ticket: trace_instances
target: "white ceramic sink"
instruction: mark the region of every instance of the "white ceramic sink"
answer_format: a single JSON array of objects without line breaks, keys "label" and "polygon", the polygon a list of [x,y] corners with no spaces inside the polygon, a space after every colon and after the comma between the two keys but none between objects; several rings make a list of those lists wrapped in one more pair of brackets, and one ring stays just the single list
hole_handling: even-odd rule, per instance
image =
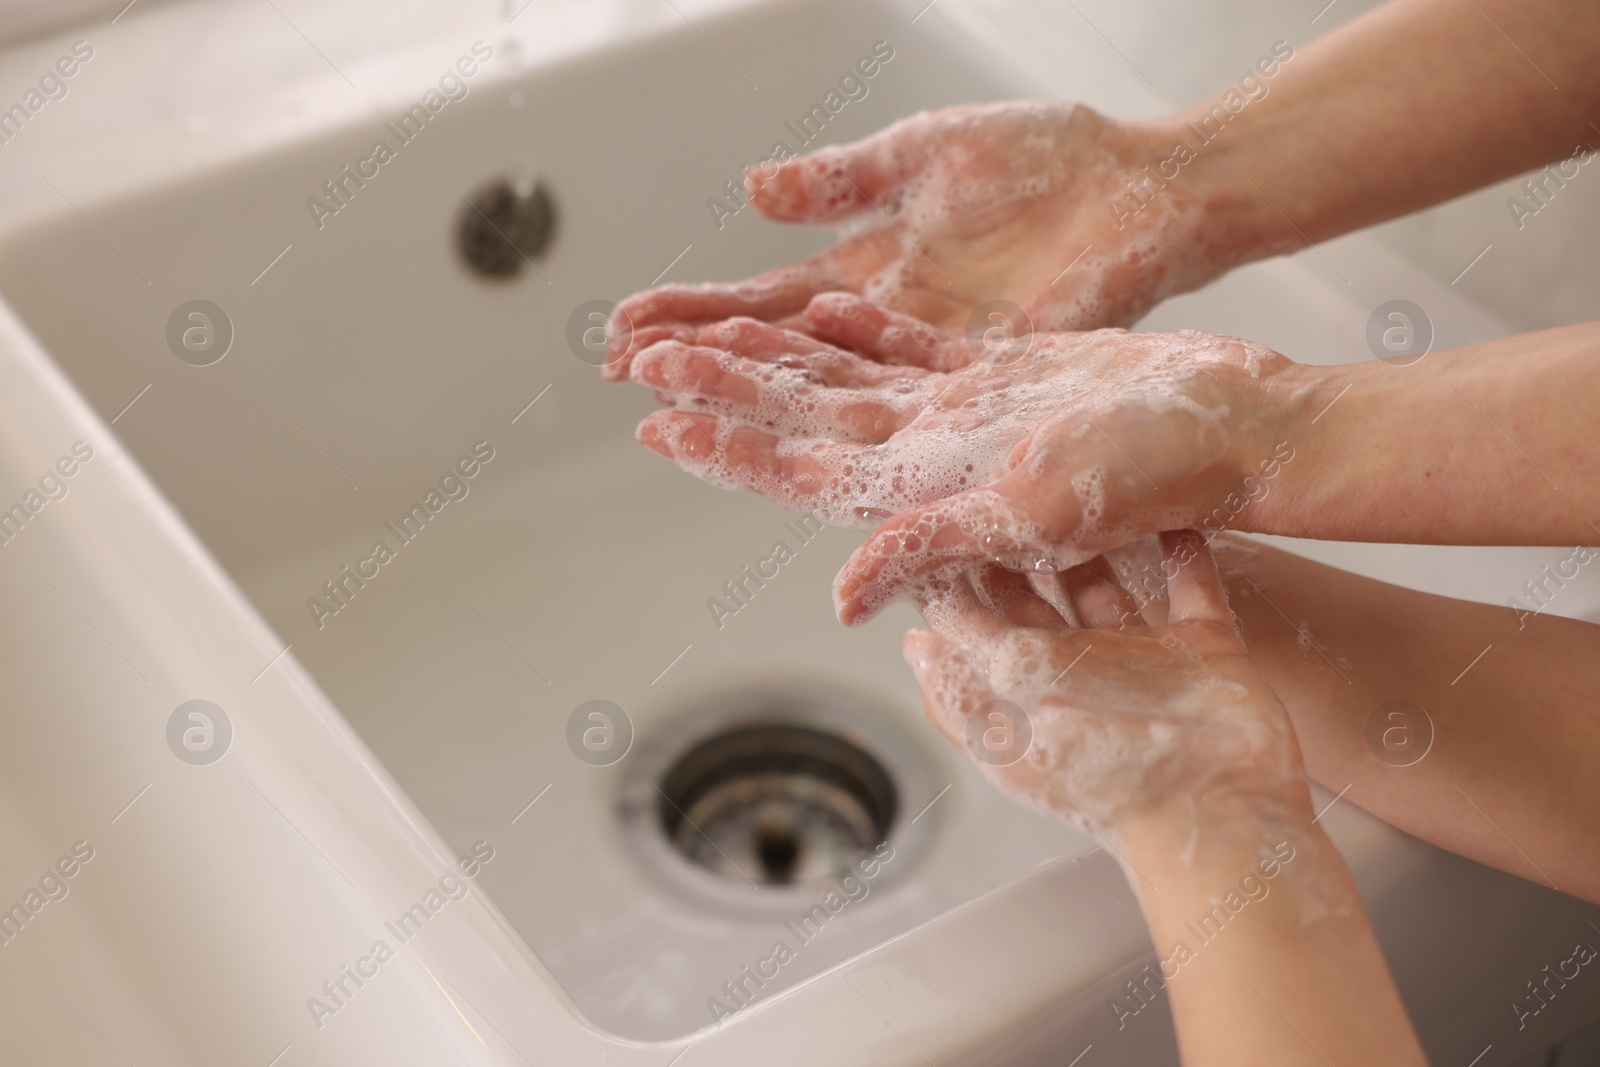
[{"label": "white ceramic sink", "polygon": [[[741,277],[819,247],[827,238],[738,214],[719,225],[707,205],[881,40],[894,55],[825,130],[826,141],[854,138],[925,106],[1033,94],[1075,96],[1119,115],[1152,111],[1160,101],[1091,34],[1062,37],[1060,76],[1043,83],[1004,53],[1028,5],[913,4],[844,3],[521,5],[441,16],[408,10],[370,39],[365,16],[238,5],[172,6],[79,34],[97,48],[73,92],[23,131],[0,222],[0,294],[6,302],[0,496],[9,502],[80,438],[95,456],[0,554],[7,676],[16,679],[0,766],[0,893],[18,892],[75,840],[93,841],[97,857],[0,958],[0,992],[34,1061],[63,1038],[146,1062],[335,1062],[552,1062],[1025,1063],[1172,1062],[1170,1026],[1158,1012],[1117,1033],[1108,1002],[1149,947],[1116,868],[1080,836],[1005,803],[927,729],[897,647],[907,610],[852,633],[833,622],[827,582],[858,536],[830,530],[802,543],[776,506],[695,483],[631,442],[649,396],[603,383],[567,342],[574,311],[660,281]],[[802,892],[771,906],[697,896],[653,869],[623,823],[627,775],[707,700],[759,688],[842,695],[905,765],[894,861],[742,1011],[711,1030],[707,1004],[814,902]],[[1506,1063],[1537,1042],[1508,1033],[1505,1002],[1587,913],[1562,897],[1416,844],[1342,804],[1327,819],[1352,860],[1421,1031],[1440,1061]],[[1366,314],[1396,291],[1427,304],[1445,345],[1500,332],[1450,292],[1360,237],[1254,269],[1162,308],[1150,321],[1246,335],[1313,362],[1362,358]],[[558,229],[545,256],[511,283],[474,278],[451,246],[464,198],[489,180],[538,177],[554,202]],[[1435,591],[1501,602],[1552,553],[1298,545],[1320,558]],[[465,98],[450,102],[327,217],[308,208],[413,102],[462,56],[476,58]],[[636,748],[612,766],[592,767],[568,748],[568,717],[591,699],[613,700],[630,717]],[[224,708],[234,735],[226,757],[201,767],[173,758],[164,732],[175,707],[196,698]],[[473,849],[493,851],[466,894],[401,945],[390,924]],[[175,355],[168,320],[195,299],[223,309],[234,337],[220,362]],[[797,556],[719,627],[706,603],[782,539]],[[363,986],[318,993],[381,939],[397,951]],[[395,526],[432,489],[451,496],[409,542]],[[2,69],[25,72],[60,49],[49,41],[9,53]],[[1580,616],[1600,606],[1592,581],[1559,607]]]}]

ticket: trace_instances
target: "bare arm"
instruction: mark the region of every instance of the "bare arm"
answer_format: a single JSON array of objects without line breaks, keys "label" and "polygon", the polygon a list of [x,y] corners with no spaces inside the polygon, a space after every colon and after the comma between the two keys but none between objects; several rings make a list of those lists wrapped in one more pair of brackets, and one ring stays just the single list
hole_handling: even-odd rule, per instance
[{"label": "bare arm", "polygon": [[[1238,246],[1253,258],[1297,248],[1428,207],[1500,180],[1573,155],[1575,148],[1600,149],[1600,130],[1592,124],[1600,114],[1600,6],[1585,0],[1392,0],[1298,51],[1269,82],[1270,93],[1242,108],[1206,143],[1189,169],[1207,189],[1213,221],[1242,235]],[[1224,92],[1173,118],[1171,129],[1190,143],[1225,97]]]},{"label": "bare arm", "polygon": [[[1010,467],[989,483],[897,512],[852,556],[835,585],[843,620],[857,622],[943,567],[996,562],[1019,569],[1064,568],[1139,537],[1186,525],[1214,534],[1229,530],[1338,540],[1446,544],[1576,544],[1600,537],[1600,452],[1594,446],[1592,413],[1600,409],[1600,323],[1588,323],[1439,352],[1405,368],[1377,362],[1332,367],[1297,365],[1257,345],[1191,333],[1036,335],[1028,357],[998,371],[977,364],[945,376],[956,387],[1029,368],[1067,380],[1086,369],[1103,388],[1075,388],[1009,454]],[[913,419],[888,439],[916,443],[926,423]],[[938,393],[960,401],[959,389]]]},{"label": "bare arm", "polygon": [[1129,838],[1128,861],[1140,870],[1128,876],[1138,893],[1156,949],[1160,976],[1166,981],[1185,1067],[1256,1065],[1323,1067],[1329,1062],[1405,1065],[1425,1062],[1343,858],[1307,811],[1302,821],[1263,846],[1258,825],[1211,824],[1198,838],[1176,819],[1146,823]]},{"label": "bare arm", "polygon": [[[1189,335],[1040,335],[1029,357],[1001,368],[980,364],[949,374],[886,365],[754,322],[712,339],[746,353],[665,344],[640,357],[634,374],[679,405],[645,421],[643,439],[689,469],[849,523],[855,510],[904,512],[881,525],[845,571],[838,587],[847,620],[858,620],[895,595],[999,558],[1022,571],[1056,554],[1063,567],[1164,525],[1383,540],[1595,544],[1587,506],[1600,510],[1600,466],[1589,446],[1589,413],[1600,409],[1600,325],[1572,327],[1436,354],[1413,366],[1301,367],[1252,346]],[[1514,611],[1407,592],[1262,548],[1231,586],[1254,656],[1293,712],[1319,779],[1412,834],[1487,863],[1600,900],[1599,785],[1591,770],[1600,741],[1592,694],[1600,691],[1600,628],[1548,618],[1519,620]],[[1423,764],[1396,771],[1365,746],[1366,720],[1388,699],[1407,699],[1434,715],[1440,738]],[[1069,403],[1033,428],[1038,413],[1007,398],[1049,391],[1053,362],[1105,382],[1092,393],[1069,379]],[[748,414],[786,373],[809,405],[794,423],[777,407],[760,428]],[[848,299],[834,302],[871,355],[875,314],[886,334],[897,320]],[[892,478],[918,463],[980,484],[947,500],[936,483]],[[1171,373],[1129,373],[1120,345],[1142,346],[1164,360],[1172,343]],[[1348,676],[1305,647],[1286,617],[1307,622]],[[945,431],[976,396],[996,404],[956,436]],[[940,443],[954,440],[967,467],[941,457]],[[1097,470],[1101,475],[1080,494],[1077,474]],[[1456,677],[1490,644],[1496,646],[1458,682]]]},{"label": "bare arm", "polygon": [[1394,0],[1301,49],[1263,41],[1261,59],[1244,80],[1181,112],[1153,122],[1120,123],[1073,104],[1037,101],[956,107],[914,116],[862,141],[756,165],[748,174],[752,206],[774,220],[825,226],[859,218],[859,226],[827,251],[744,282],[666,287],[629,297],[613,323],[608,377],[626,379],[630,354],[663,337],[689,338],[695,326],[742,314],[777,323],[799,314],[818,292],[849,291],[953,333],[969,330],[974,310],[994,300],[1010,302],[1008,328],[1018,328],[1023,311],[1034,329],[1071,330],[1130,325],[1163,298],[1200,287],[1236,267],[1431,206],[1500,179],[1600,147],[1600,9],[1590,0]]},{"label": "bare arm", "polygon": [[1078,626],[1071,626],[1018,575],[989,567],[929,593],[921,605],[932,631],[913,631],[904,642],[931,720],[1003,793],[1100,836],[1120,860],[1146,911],[1187,1067],[1293,1067],[1330,1062],[1407,1067],[1425,1062],[1342,858],[1314,824],[1303,764],[1284,709],[1245,655],[1202,539],[1187,533],[1160,539],[1172,576],[1169,600],[1143,622],[1102,558],[1062,576]]},{"label": "bare arm", "polygon": [[1296,395],[1285,401],[1282,435],[1295,447],[1297,459],[1285,468],[1281,489],[1244,512],[1239,529],[1324,539],[1451,544],[1574,544],[1600,537],[1600,458],[1594,435],[1594,413],[1600,410],[1600,322],[1533,333],[1435,353],[1412,366],[1396,367],[1377,362],[1334,367],[1296,367],[1285,378]]},{"label": "bare arm", "polygon": [[[1257,543],[1225,548],[1217,545],[1233,610],[1241,617],[1252,660],[1285,703],[1302,746],[1309,774],[1336,791],[1350,785],[1346,798],[1405,831],[1453,852],[1588,900],[1600,902],[1600,782],[1593,771],[1600,748],[1600,627],[1551,616],[1522,617],[1514,610],[1425,594],[1345,573]],[[1390,701],[1404,701],[1427,714],[1392,705],[1410,720],[1384,718],[1382,728],[1399,732],[1368,740],[1369,722]],[[1286,618],[1300,621],[1315,642],[1312,649]],[[1390,763],[1377,755],[1388,744]]]}]

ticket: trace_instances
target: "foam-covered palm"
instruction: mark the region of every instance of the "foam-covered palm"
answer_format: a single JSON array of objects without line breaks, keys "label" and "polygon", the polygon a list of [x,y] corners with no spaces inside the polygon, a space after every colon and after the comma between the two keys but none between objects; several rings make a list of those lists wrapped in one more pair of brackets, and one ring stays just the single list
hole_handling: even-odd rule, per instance
[{"label": "foam-covered palm", "polygon": [[1242,478],[1241,458],[1270,453],[1274,426],[1261,398],[1265,378],[1288,361],[1259,345],[1192,332],[1137,334],[1119,330],[1034,335],[1027,353],[1002,365],[981,360],[940,372],[967,343],[844,294],[826,294],[808,305],[805,334],[742,318],[698,329],[689,340],[658,342],[634,358],[632,377],[656,390],[671,407],[644,420],[639,439],[690,472],[726,488],[752,490],[836,524],[877,528],[843,571],[836,588],[843,620],[856,623],[929,578],[992,562],[1023,571],[1059,571],[1141,537],[1194,524]]},{"label": "foam-covered palm", "polygon": [[[1161,536],[1171,578],[1165,618],[1146,626],[1104,560],[1094,560],[1060,576],[1077,618],[1071,625],[1016,573],[987,567],[923,589],[919,602],[932,630],[910,632],[903,652],[920,681],[927,717],[1005,793],[1024,804],[1117,840],[1134,821],[1155,811],[1176,811],[1202,819],[1221,814],[1285,826],[1309,817],[1309,794],[1302,760],[1286,712],[1246,656],[1204,541],[1189,531]],[[991,731],[1000,733],[1004,745],[989,746]]]},{"label": "foam-covered palm", "polygon": [[[630,354],[681,324],[697,325],[742,315],[775,323],[800,313],[818,292],[847,291],[951,332],[964,333],[975,310],[989,301],[1004,300],[1023,308],[1037,330],[1077,330],[1130,325],[1167,295],[1200,286],[1226,268],[1228,233],[1203,227],[1204,212],[1192,186],[1172,181],[1157,191],[1144,171],[1172,151],[1172,136],[1153,127],[1118,124],[1082,106],[1050,102],[1017,102],[952,108],[915,115],[857,143],[829,148],[747,176],[753,206],[773,220],[818,225],[860,222],[832,247],[813,257],[739,283],[665,287],[629,297],[617,318],[633,328],[616,332],[607,377],[626,378]],[[1131,212],[1130,185],[1143,188],[1146,206]]]}]

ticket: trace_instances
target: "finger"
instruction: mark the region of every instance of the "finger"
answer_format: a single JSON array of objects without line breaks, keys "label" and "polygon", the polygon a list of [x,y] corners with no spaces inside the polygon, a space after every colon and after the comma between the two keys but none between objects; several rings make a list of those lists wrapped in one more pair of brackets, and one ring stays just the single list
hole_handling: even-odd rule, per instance
[{"label": "finger", "polygon": [[[699,328],[696,338],[699,344],[727,350],[749,358],[803,369],[825,384],[835,386],[864,387],[927,377],[919,368],[907,366],[888,366],[866,359],[795,329],[744,317],[736,317]],[[802,318],[798,325],[806,326]]]},{"label": "finger", "polygon": [[1147,625],[1164,625],[1168,619],[1166,583],[1162,570],[1163,555],[1158,536],[1154,535],[1140,538],[1106,551],[1104,555],[1119,583],[1131,595]]},{"label": "finger", "polygon": [[917,319],[885,309],[848,292],[834,291],[814,296],[805,308],[805,318],[815,336],[879,363],[917,367],[944,372],[958,369],[973,361],[973,352],[965,341]]},{"label": "finger", "polygon": [[625,375],[628,352],[640,350],[628,340],[632,334],[650,327],[668,324],[703,324],[742,315],[769,321],[801,313],[814,294],[839,287],[833,256],[826,253],[777,269],[748,280],[731,284],[671,285],[634,294],[621,302],[612,314],[608,364],[623,363],[620,374]]},{"label": "finger", "polygon": [[761,400],[761,390],[756,375],[748,372],[734,357],[717,358],[725,354],[715,349],[690,346],[673,339],[653,345],[636,355],[629,375],[635,383],[651,386],[671,404],[685,399],[718,400],[735,407],[754,408]]},{"label": "finger", "polygon": [[809,328],[802,311],[798,313],[781,317],[773,320],[771,324],[781,329],[806,335]]},{"label": "finger", "polygon": [[695,340],[695,329],[687,324],[669,323],[633,329],[614,316],[607,328],[608,347],[606,363],[600,368],[603,379],[610,381],[624,381],[628,379],[632,359],[653,344],[665,340],[676,340],[687,343]]},{"label": "finger", "polygon": [[878,444],[888,440],[901,423],[900,411],[867,390],[822,387],[804,371],[749,359],[714,348],[688,346],[671,340],[653,346],[634,360],[632,376],[636,382],[654,387],[681,407],[691,406],[757,423],[782,438],[804,438],[845,442]]},{"label": "finger", "polygon": [[1081,628],[1082,624],[1070,600],[1062,574],[1053,572],[1029,571],[1026,576],[1033,591],[1044,601],[1052,607],[1060,620],[1068,629]]},{"label": "finger", "polygon": [[[813,256],[739,283],[665,286],[629,296],[613,312],[607,327],[609,373],[625,378],[629,357],[643,347],[629,338],[651,327],[697,325],[742,315],[810,332],[802,314],[811,298],[820,293],[838,290],[858,291],[889,268],[902,261],[905,251],[901,237],[887,226],[858,232]],[[894,287],[886,297],[900,310],[933,321],[949,310],[950,300],[930,298],[914,285]]]},{"label": "finger", "polygon": [[769,164],[750,169],[744,176],[752,204],[764,215],[777,221],[819,224],[840,222],[877,207],[891,211],[905,181],[923,172],[932,157],[934,117],[925,112],[895,124],[863,140],[848,145],[831,147],[773,166]]},{"label": "finger", "polygon": [[[787,357],[810,357],[839,352],[838,348],[803,331],[745,316],[738,316],[699,326],[695,340],[702,345],[725,349],[751,358],[777,360]],[[803,318],[791,317],[784,321],[804,323]]]},{"label": "finger", "polygon": [[778,437],[735,419],[707,413],[670,409],[653,413],[641,422],[635,434],[639,441],[695,476],[721,488],[750,490],[801,511],[821,511],[820,517],[834,525],[849,525],[856,521],[854,516],[832,514],[824,505],[834,498],[833,487],[840,481],[841,471],[857,462],[862,451],[859,446],[793,443],[794,451],[784,449]]},{"label": "finger", "polygon": [[979,569],[971,575],[972,586],[982,602],[1011,625],[1047,630],[1056,633],[1065,633],[1070,627],[1057,610],[1039,594],[1030,579],[1034,576],[991,565]]},{"label": "finger", "polygon": [[688,413],[671,409],[653,413],[642,420],[636,429],[636,440],[693,473],[698,473],[695,464],[712,462],[719,451],[716,441],[721,431],[717,417],[707,413]]},{"label": "finger", "polygon": [[1164,570],[1173,576],[1168,579],[1169,621],[1173,623],[1200,621],[1215,622],[1231,628],[1233,621],[1214,561],[1203,537],[1193,529],[1161,533],[1162,550],[1169,558]]},{"label": "finger", "polygon": [[970,648],[992,648],[1019,624],[1008,618],[990,600],[990,590],[985,590],[978,571],[952,568],[948,575],[941,575],[918,585],[915,596],[917,606],[930,626],[940,634]]},{"label": "finger", "polygon": [[881,525],[852,555],[835,578],[833,590],[836,611],[841,621],[850,626],[862,624],[899,596],[916,594],[930,582],[952,583],[962,578],[967,570],[990,562],[980,541],[965,528],[954,513],[970,501],[974,512],[981,510],[981,503],[964,494],[893,516]]},{"label": "finger", "polygon": [[[1013,473],[995,484],[974,489],[902,513],[885,522],[851,557],[834,581],[834,599],[839,618],[849,626],[864,622],[893,600],[911,591],[919,581],[948,578],[951,572],[993,562],[1020,571],[1063,569],[1093,555],[1093,544],[1081,547],[1049,543],[1039,525],[1015,501],[1030,499],[1029,487]],[[1073,529],[1082,522],[1060,515],[1062,528]],[[1069,500],[1055,502],[1060,511],[1079,505]]]},{"label": "finger", "polygon": [[1114,626],[1119,628],[1130,625],[1141,626],[1145,625],[1137,604],[1121,584],[1104,556],[1099,556],[1066,571],[1064,577],[1071,602],[1082,625],[1091,628]]}]

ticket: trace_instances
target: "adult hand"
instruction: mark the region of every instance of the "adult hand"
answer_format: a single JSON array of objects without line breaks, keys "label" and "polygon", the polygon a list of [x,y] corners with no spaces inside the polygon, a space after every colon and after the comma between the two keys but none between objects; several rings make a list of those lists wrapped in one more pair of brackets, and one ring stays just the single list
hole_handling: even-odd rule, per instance
[{"label": "adult hand", "polygon": [[1257,344],[1191,332],[1135,334],[1117,330],[1033,335],[1031,349],[1010,363],[975,362],[944,372],[964,343],[842,293],[815,298],[806,311],[809,335],[739,318],[697,330],[691,342],[665,341],[637,355],[631,375],[674,405],[641,423],[639,439],[687,470],[722,487],[756,491],[836,525],[880,526],[842,572],[836,590],[842,619],[857,622],[921,581],[993,562],[1021,571],[1059,571],[1159,530],[1201,525],[1226,500],[1224,525],[1250,529],[1246,504],[1294,453],[1283,426],[1300,392],[1297,365]]},{"label": "adult hand", "polygon": [[1145,173],[1173,152],[1178,124],[1117,124],[1083,106],[1048,101],[953,107],[915,115],[857,143],[825,149],[746,176],[753,207],[773,220],[826,226],[860,220],[862,225],[820,254],[740,283],[661,287],[624,300],[615,319],[632,327],[617,332],[605,374],[614,381],[627,377],[630,355],[679,324],[698,325],[743,315],[774,323],[799,314],[817,293],[843,290],[955,333],[964,333],[976,308],[1000,299],[1023,308],[1036,329],[1073,330],[1130,325],[1164,297],[1201,286],[1249,256],[1235,227],[1207,224],[1212,194],[1204,181],[1162,182]]}]

